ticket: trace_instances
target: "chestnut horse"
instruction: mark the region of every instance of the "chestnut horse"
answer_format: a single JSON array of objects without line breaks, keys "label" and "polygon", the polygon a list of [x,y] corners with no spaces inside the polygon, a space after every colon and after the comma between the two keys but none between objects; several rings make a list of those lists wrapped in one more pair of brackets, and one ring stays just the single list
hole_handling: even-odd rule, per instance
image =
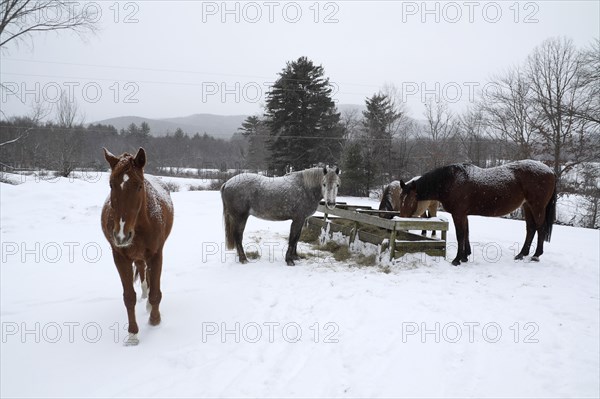
[{"label": "chestnut horse", "polygon": [[[401,192],[402,190],[400,181],[394,180],[384,188],[379,208],[379,210],[390,211],[400,211],[401,197]],[[414,214],[410,216],[428,218],[437,216],[437,212],[439,205],[439,201],[420,201]],[[385,215],[380,216],[387,219],[391,219],[393,216],[389,214]],[[434,229],[432,232],[432,237],[437,235]],[[426,237],[426,232],[424,229],[421,234]]]},{"label": "chestnut horse", "polygon": [[[110,181],[110,195],[106,200],[102,211],[101,222],[104,235],[111,245],[113,256],[123,287],[123,297],[128,316],[128,336],[125,341],[125,345],[136,345],[140,342],[137,336],[139,330],[135,315],[136,293],[134,289],[134,278],[139,275],[142,285],[142,298],[146,297],[149,288],[148,300],[146,306],[150,312],[149,323],[157,326],[161,320],[159,306],[162,296],[160,285],[162,266],[162,250],[173,224],[173,207],[169,193],[158,180],[144,178],[143,168],[146,162],[146,155],[144,149],[140,148],[135,156],[125,153],[117,157],[104,148],[104,155],[111,168]],[[132,264],[135,264],[135,277]]]},{"label": "chestnut horse", "polygon": [[454,164],[436,169],[406,183],[401,181],[402,192],[400,213],[403,218],[415,215],[420,201],[438,200],[447,212],[451,213],[455,226],[458,245],[458,252],[451,264],[456,265],[467,261],[471,251],[469,239],[468,215],[495,216],[505,215],[522,206],[526,222],[526,237],[523,247],[515,259],[521,259],[529,254],[533,238],[537,231],[538,237],[536,250],[531,260],[538,261],[543,252],[543,243],[550,240],[555,215],[557,194],[556,189],[556,176],[550,168],[541,162],[530,160],[523,160],[492,168],[483,169],[471,164]]}]

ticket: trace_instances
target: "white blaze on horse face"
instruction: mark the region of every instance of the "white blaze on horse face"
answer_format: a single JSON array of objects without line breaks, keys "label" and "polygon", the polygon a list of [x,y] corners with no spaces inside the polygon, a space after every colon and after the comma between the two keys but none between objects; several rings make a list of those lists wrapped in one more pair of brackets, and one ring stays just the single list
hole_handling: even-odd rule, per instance
[{"label": "white blaze on horse face", "polygon": [[117,233],[117,237],[121,242],[123,241],[125,237],[124,230],[125,222],[123,218],[122,217],[119,223],[119,230]]},{"label": "white blaze on horse face", "polygon": [[125,188],[124,187],[124,184],[129,180],[129,176],[126,174],[123,175],[123,180],[121,184],[120,185],[121,189]]},{"label": "white blaze on horse face", "polygon": [[338,188],[340,183],[340,179],[337,173],[330,171],[325,175],[323,176],[322,185],[322,195],[326,205],[329,209],[333,209],[335,207]]}]

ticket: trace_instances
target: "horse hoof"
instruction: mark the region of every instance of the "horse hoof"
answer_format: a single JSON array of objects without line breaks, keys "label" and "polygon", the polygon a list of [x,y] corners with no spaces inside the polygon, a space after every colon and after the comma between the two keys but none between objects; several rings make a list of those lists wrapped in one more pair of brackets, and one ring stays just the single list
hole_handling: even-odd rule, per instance
[{"label": "horse hoof", "polygon": [[468,261],[468,257],[464,257],[466,258],[461,258],[461,262],[467,263]]},{"label": "horse hoof", "polygon": [[124,346],[136,346],[140,343],[139,342],[138,334],[129,333],[125,339],[124,342]]},{"label": "horse hoof", "polygon": [[248,260],[246,259],[240,259],[239,263],[240,262],[242,264],[247,264],[248,262]]},{"label": "horse hoof", "polygon": [[153,326],[159,325],[161,321],[161,319],[160,315],[156,317],[150,316],[149,320],[149,324]]},{"label": "horse hoof", "polygon": [[295,264],[293,260],[287,260],[286,262],[288,266],[295,266]]},{"label": "horse hoof", "polygon": [[531,259],[531,261],[535,262],[539,262],[539,257],[537,256],[533,256]]},{"label": "horse hoof", "polygon": [[461,264],[460,260],[459,260],[456,259],[452,261],[452,264],[453,266],[457,266]]},{"label": "horse hoof", "polygon": [[519,255],[515,256],[514,260],[521,260],[523,259],[523,255],[521,254],[517,254]]}]

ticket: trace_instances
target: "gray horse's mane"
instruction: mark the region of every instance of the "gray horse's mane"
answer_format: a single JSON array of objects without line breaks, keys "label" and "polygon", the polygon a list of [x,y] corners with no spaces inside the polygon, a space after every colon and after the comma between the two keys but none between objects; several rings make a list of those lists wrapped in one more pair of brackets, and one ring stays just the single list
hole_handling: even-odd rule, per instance
[{"label": "gray horse's mane", "polygon": [[315,187],[319,187],[321,185],[322,179],[324,175],[323,171],[323,167],[317,167],[313,168],[307,169],[299,172],[302,176],[304,185],[309,188]]}]

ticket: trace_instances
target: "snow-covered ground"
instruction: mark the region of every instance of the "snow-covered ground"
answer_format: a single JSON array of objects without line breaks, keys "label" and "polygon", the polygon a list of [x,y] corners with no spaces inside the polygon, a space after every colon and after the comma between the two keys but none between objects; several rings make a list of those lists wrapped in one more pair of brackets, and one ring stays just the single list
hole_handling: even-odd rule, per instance
[{"label": "snow-covered ground", "polygon": [[[164,252],[162,325],[149,327],[143,302],[136,307],[141,341],[137,347],[123,347],[127,321],[119,278],[100,228],[100,210],[109,189],[105,173],[93,179],[30,180],[17,186],[0,184],[2,264],[0,270],[1,328],[1,397],[193,396],[338,397],[596,397],[600,396],[600,280],[600,231],[556,225],[539,263],[512,261],[525,235],[524,222],[497,218],[470,217],[470,233],[474,251],[471,262],[454,268],[444,260],[413,254],[390,266],[388,274],[378,267],[359,267],[351,261],[341,263],[302,244],[298,252],[316,254],[288,268],[284,261],[289,222],[270,222],[249,218],[244,241],[248,250],[259,250],[262,258],[244,266],[236,262],[234,252],[224,251],[220,195],[215,191],[183,191],[172,193],[176,221]],[[454,257],[456,242],[452,226],[449,235],[448,258]],[[352,204],[360,201],[354,198],[339,198]]]}]

